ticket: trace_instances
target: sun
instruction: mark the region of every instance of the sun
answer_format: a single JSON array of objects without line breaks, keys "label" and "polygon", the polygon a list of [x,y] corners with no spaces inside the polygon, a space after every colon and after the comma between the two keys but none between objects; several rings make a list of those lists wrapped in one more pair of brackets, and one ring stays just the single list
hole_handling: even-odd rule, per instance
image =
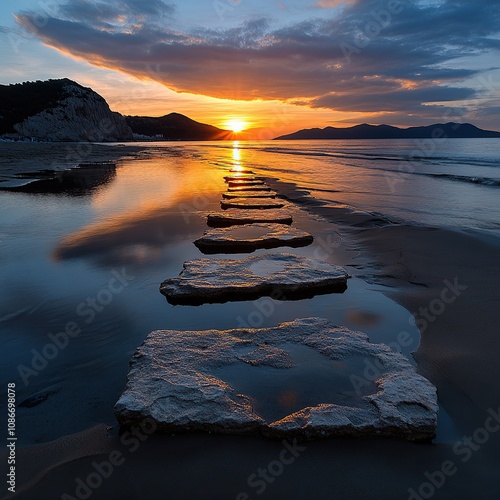
[{"label": "sun", "polygon": [[246,129],[247,125],[247,124],[244,120],[238,119],[231,119],[226,121],[226,127],[230,130],[236,133],[242,132],[242,131]]}]

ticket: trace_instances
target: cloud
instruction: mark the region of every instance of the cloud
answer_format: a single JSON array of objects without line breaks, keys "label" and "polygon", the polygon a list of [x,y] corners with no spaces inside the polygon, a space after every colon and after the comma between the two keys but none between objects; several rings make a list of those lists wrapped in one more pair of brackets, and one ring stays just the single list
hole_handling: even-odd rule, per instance
[{"label": "cloud", "polygon": [[357,0],[318,0],[314,5],[314,7],[327,9],[330,8],[334,8],[348,3],[352,3]]},{"label": "cloud", "polygon": [[[348,5],[334,18],[323,16],[284,26],[278,26],[266,19],[254,19],[235,27],[178,31],[169,21],[175,13],[174,7],[159,0],[145,1],[136,0],[101,2],[73,0],[60,6],[56,13],[39,21],[40,13],[26,12],[17,15],[18,22],[34,33],[46,44],[96,65],[114,69],[142,78],[155,80],[176,91],[240,100],[273,99],[344,111],[367,112],[383,111],[412,113],[424,110],[426,104],[474,98],[477,91],[463,83],[482,69],[453,68],[453,62],[465,56],[499,52],[500,10],[496,0],[481,2],[481,8],[466,0],[451,0],[438,3],[399,2],[395,0],[386,4],[373,0],[359,0]],[[337,2],[321,2],[330,6]]]}]

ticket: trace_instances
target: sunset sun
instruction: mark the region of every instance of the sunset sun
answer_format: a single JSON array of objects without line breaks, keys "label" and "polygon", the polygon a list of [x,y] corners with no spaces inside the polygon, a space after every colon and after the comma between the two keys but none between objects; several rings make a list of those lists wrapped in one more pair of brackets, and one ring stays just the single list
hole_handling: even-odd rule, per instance
[{"label": "sunset sun", "polygon": [[247,128],[247,123],[244,121],[240,119],[231,119],[226,121],[226,127],[230,130],[236,133],[241,132]]}]

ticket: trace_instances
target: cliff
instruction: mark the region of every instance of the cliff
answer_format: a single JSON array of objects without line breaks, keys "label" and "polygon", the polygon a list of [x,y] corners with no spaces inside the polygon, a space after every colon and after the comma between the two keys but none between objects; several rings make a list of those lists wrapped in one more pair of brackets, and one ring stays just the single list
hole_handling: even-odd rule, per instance
[{"label": "cliff", "polygon": [[86,141],[109,142],[134,139],[132,132],[122,115],[111,111],[105,99],[91,89],[82,86],[68,79],[41,81],[10,85],[0,85],[0,136],[12,138],[33,138],[44,141]]}]

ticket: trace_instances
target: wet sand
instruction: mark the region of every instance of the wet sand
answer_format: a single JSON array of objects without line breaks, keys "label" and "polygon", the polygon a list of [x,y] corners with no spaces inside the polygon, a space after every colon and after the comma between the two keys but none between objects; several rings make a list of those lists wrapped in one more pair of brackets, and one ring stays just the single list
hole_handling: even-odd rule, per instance
[{"label": "wet sand", "polygon": [[[329,440],[304,443],[287,454],[288,464],[277,465],[286,446],[281,443],[257,438],[198,434],[171,436],[143,436],[141,445],[130,436],[119,438],[112,429],[109,436],[102,427],[50,443],[19,450],[18,498],[59,498],[66,493],[78,499],[76,478],[86,479],[102,461],[110,461],[110,451],[120,450],[125,461],[88,496],[94,499],[181,498],[223,499],[228,498],[339,498],[343,499],[466,498],[496,498],[500,483],[497,472],[500,465],[500,431],[480,432],[489,416],[488,410],[499,411],[500,394],[497,388],[500,377],[498,324],[500,317],[498,286],[500,276],[499,245],[495,240],[470,234],[413,226],[389,225],[368,214],[353,213],[343,207],[320,206],[300,199],[300,205],[311,214],[300,222],[302,230],[318,225],[317,216],[325,217],[342,240],[336,259],[350,268],[356,277],[392,287],[386,293],[416,315],[421,331],[421,342],[415,354],[418,370],[437,386],[444,413],[439,417],[448,422],[437,443],[420,445],[390,440]],[[297,198],[292,186],[277,185],[281,193]],[[443,308],[438,301],[442,297],[451,302]],[[446,463],[449,475],[434,472],[443,468]],[[255,478],[260,468],[268,479]],[[467,436],[474,436],[467,446],[462,440]],[[418,313],[421,307],[430,309],[430,313]],[[412,496],[411,488],[420,493]]]}]

